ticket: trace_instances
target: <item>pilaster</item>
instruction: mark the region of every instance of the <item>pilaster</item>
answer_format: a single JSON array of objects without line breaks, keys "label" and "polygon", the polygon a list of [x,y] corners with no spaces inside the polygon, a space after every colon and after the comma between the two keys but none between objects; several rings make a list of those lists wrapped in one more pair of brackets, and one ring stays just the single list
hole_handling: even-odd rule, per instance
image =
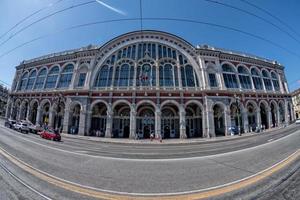
[{"label": "pilaster", "polygon": [[180,125],[180,137],[181,139],[185,139],[187,138],[186,131],[186,116],[185,118],[186,113],[183,105],[181,105],[179,109]]},{"label": "pilaster", "polygon": [[107,109],[107,115],[106,128],[105,137],[110,138],[112,137],[112,133],[113,113],[111,104],[110,103]]}]

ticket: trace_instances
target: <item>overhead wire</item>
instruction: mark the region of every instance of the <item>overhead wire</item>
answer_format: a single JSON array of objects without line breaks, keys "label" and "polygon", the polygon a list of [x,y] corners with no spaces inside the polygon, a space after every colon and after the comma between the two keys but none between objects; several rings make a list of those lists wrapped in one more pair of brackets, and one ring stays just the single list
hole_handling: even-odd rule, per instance
[{"label": "overhead wire", "polygon": [[[239,29],[232,27],[204,21],[195,20],[183,18],[174,18],[154,17],[146,17],[148,18],[143,18],[144,21],[168,21],[181,22],[185,22],[195,24],[200,24],[215,27],[240,33],[265,42],[270,44],[300,59],[300,55],[296,52],[292,51],[285,47],[277,43],[258,35]],[[48,37],[54,34],[59,33],[70,30],[99,24],[118,22],[125,21],[139,21],[140,17],[138,18],[124,18],[108,20],[97,21],[93,22],[76,25],[56,31],[52,33],[40,36],[29,41],[23,43],[7,51],[0,55],[0,58],[14,51],[15,50],[35,41]]]},{"label": "overhead wire", "polygon": [[290,29],[290,30],[298,36],[300,37],[300,34],[291,26],[282,20],[281,19],[270,12],[268,10],[258,6],[253,3],[250,2],[246,0],[240,0],[240,1],[253,7],[263,12],[279,22],[283,25]]},{"label": "overhead wire", "polygon": [[43,7],[38,10],[35,11],[29,15],[19,21],[5,32],[0,36],[0,40],[1,39],[11,31],[13,30],[21,24],[35,15],[36,15],[44,10],[57,4],[65,0],[59,0],[57,1],[56,2],[52,4],[48,4],[48,5]]},{"label": "overhead wire", "polygon": [[260,16],[254,13],[248,11],[244,9],[221,2],[214,0],[202,0],[208,2],[208,3],[212,3],[220,5],[226,7],[242,12],[259,19],[269,24],[277,29],[288,36],[294,40],[298,43],[300,44],[300,40],[299,40],[287,31],[282,28],[271,21]]},{"label": "overhead wire", "polygon": [[93,3],[97,3],[95,2],[97,1],[94,0],[90,1],[73,5],[68,7],[51,13],[37,20],[22,28],[13,34],[8,38],[1,43],[0,42],[0,47],[6,43],[20,33],[24,31],[35,24],[44,20],[60,13],[76,8],[87,5]]}]

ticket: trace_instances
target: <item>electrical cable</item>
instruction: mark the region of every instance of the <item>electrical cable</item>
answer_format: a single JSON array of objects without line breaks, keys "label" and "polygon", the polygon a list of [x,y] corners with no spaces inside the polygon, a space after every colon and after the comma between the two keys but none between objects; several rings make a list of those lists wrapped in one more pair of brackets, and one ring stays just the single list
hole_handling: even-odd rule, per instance
[{"label": "electrical cable", "polygon": [[300,34],[294,29],[289,25],[276,16],[272,14],[272,13],[267,10],[252,3],[246,0],[240,0],[240,1],[253,7],[261,11],[275,19],[283,25],[290,29],[290,30],[298,36],[300,37]]},{"label": "electrical cable", "polygon": [[59,1],[54,2],[56,3],[50,4],[32,13],[19,21],[5,32],[0,36],[0,40],[1,39],[7,34],[21,24],[25,21],[37,14],[48,8],[53,6],[61,2],[62,1],[64,0],[57,0]]},{"label": "electrical cable", "polygon": [[[173,18],[153,17],[149,17],[147,18],[143,18],[143,20],[150,21],[168,21],[181,22],[185,22],[195,24],[200,24],[215,27],[240,33],[265,42],[270,44],[289,53],[290,54],[297,57],[299,59],[300,59],[300,55],[299,55],[295,52],[292,51],[285,47],[284,47],[277,43],[258,35],[248,32],[232,27],[203,21],[189,19],[181,18]],[[123,18],[121,19],[105,20],[76,25],[54,32],[50,34],[43,35],[21,44],[6,52],[0,55],[0,59],[1,58],[6,55],[19,48],[33,42],[50,36],[54,34],[74,29],[100,24],[116,22],[127,21],[138,21],[141,19],[139,18]]]},{"label": "electrical cable", "polygon": [[13,34],[7,39],[5,40],[1,43],[0,42],[0,47],[6,43],[14,37],[25,30],[37,23],[42,21],[55,15],[72,9],[83,6],[93,3],[97,3],[95,2],[97,1],[93,0],[91,1],[90,1],[74,5],[68,7],[54,12],[39,19],[22,28]]},{"label": "electrical cable", "polygon": [[231,5],[217,1],[213,0],[202,0],[210,3],[212,3],[217,4],[223,6],[236,10],[242,12],[259,19],[271,25],[288,36],[300,44],[300,41],[287,31],[283,29],[279,26],[275,24],[269,20],[266,19],[253,13],[248,11]]}]

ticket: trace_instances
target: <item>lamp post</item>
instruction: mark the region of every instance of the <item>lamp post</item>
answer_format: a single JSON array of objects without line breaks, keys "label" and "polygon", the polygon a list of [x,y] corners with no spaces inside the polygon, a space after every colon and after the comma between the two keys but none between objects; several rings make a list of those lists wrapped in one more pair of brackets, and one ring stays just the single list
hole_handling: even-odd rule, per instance
[{"label": "lamp post", "polygon": [[235,100],[236,104],[237,107],[236,112],[238,124],[237,128],[238,126],[238,135],[241,136],[240,123],[240,110],[239,110],[240,96],[239,98],[236,94],[235,96]]},{"label": "lamp post", "polygon": [[[61,101],[62,102],[64,102],[64,98],[62,94],[60,93],[58,93],[55,97],[54,95],[54,100],[57,104],[56,116],[55,116],[56,118],[58,114],[58,108],[60,108]],[[56,127],[56,122],[54,125],[54,128],[59,128],[60,130],[61,127]],[[60,113],[61,111],[62,110],[59,111]],[[59,125],[61,126],[61,124]]]}]

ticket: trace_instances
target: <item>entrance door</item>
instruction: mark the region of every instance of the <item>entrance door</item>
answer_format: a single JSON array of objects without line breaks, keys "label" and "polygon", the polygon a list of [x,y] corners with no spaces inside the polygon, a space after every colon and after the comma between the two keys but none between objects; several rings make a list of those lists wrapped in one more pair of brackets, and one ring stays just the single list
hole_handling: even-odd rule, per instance
[{"label": "entrance door", "polygon": [[143,134],[145,139],[150,138],[151,129],[150,128],[147,124],[146,126],[144,126],[143,130]]},{"label": "entrance door", "polygon": [[167,125],[168,126],[164,126],[164,138],[170,138],[170,127]]},{"label": "entrance door", "polygon": [[123,135],[124,138],[129,138],[129,134],[130,130],[129,126],[125,126],[123,132],[124,130]]}]

